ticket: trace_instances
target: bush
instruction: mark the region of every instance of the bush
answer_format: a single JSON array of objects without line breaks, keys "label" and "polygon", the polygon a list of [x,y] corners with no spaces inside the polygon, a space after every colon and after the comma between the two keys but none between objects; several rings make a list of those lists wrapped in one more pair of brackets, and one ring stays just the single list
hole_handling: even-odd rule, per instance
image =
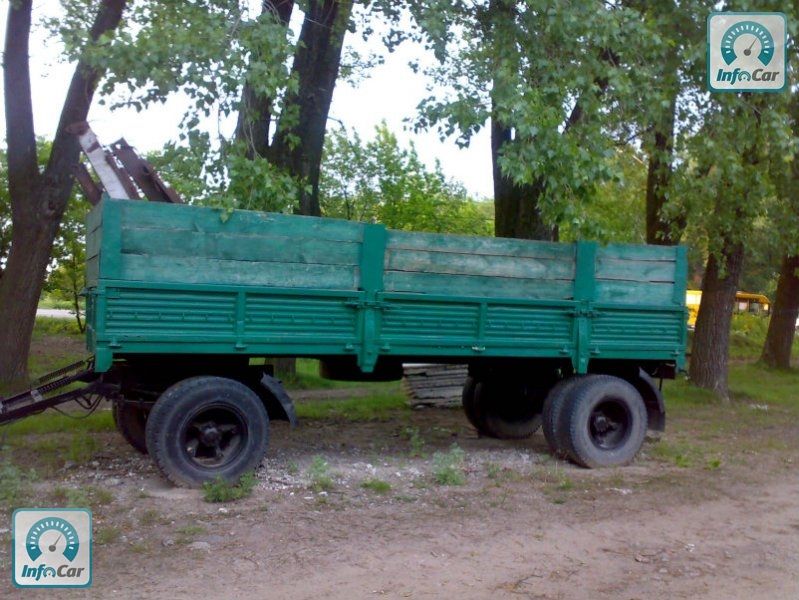
[{"label": "bush", "polygon": [[252,473],[246,473],[242,475],[237,483],[229,483],[219,476],[212,481],[205,482],[203,485],[204,498],[206,502],[215,503],[221,503],[235,501],[250,496],[257,482],[256,476]]}]

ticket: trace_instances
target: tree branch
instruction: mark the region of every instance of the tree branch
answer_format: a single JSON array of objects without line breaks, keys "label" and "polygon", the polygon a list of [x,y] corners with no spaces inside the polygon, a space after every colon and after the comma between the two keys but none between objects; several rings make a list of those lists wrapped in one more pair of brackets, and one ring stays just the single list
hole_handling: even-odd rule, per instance
[{"label": "tree branch", "polygon": [[[66,127],[73,123],[86,120],[96,87],[103,73],[101,69],[89,63],[85,58],[81,58],[76,66],[62,110],[50,157],[44,173],[46,186],[53,188],[53,193],[50,197],[51,206],[41,207],[47,212],[60,216],[65,207],[73,185],[72,169],[79,159],[80,149],[76,137],[66,131]],[[113,31],[121,21],[122,13],[126,5],[126,0],[103,0],[90,30],[87,45],[95,44],[103,35]]]},{"label": "tree branch", "polygon": [[[32,109],[32,102],[29,63],[29,43],[31,24],[32,0],[20,0],[9,4],[3,65],[4,69],[4,82],[8,172],[8,185],[11,200],[26,196],[28,191],[34,186],[38,178],[38,163]],[[12,201],[12,211],[16,214],[28,207]]]}]

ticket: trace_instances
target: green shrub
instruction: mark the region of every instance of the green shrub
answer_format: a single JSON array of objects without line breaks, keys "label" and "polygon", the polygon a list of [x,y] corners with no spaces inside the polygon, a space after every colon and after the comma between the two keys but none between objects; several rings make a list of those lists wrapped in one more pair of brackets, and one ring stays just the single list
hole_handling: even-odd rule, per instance
[{"label": "green shrub", "polygon": [[466,484],[466,479],[463,469],[465,453],[457,444],[453,443],[449,451],[445,453],[437,452],[433,455],[433,477],[436,483],[440,485],[451,486],[458,486]]},{"label": "green shrub", "polygon": [[220,476],[212,481],[203,483],[204,501],[212,503],[221,503],[235,501],[250,496],[257,482],[256,476],[252,473],[246,473],[240,477],[237,483],[230,483],[226,481]]}]

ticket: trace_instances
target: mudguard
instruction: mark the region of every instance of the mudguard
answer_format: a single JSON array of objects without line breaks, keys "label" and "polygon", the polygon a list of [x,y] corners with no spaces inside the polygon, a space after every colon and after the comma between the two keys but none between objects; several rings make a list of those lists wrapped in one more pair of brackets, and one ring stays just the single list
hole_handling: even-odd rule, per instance
[{"label": "mudguard", "polygon": [[666,419],[664,397],[655,380],[643,369],[639,368],[637,381],[631,382],[641,394],[646,404],[648,416],[648,428],[655,431],[664,431]]},{"label": "mudguard", "polygon": [[292,428],[295,428],[298,424],[295,407],[292,400],[285,390],[280,380],[264,372],[259,383],[279,404],[283,411]]}]

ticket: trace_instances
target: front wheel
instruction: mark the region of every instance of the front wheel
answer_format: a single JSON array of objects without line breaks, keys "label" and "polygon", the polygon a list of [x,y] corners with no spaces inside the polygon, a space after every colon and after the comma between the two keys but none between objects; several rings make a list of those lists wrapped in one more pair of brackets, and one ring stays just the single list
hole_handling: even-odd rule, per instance
[{"label": "front wheel", "polygon": [[642,446],[647,428],[647,410],[640,393],[629,383],[617,377],[605,375],[591,375],[581,379],[566,397],[558,421],[557,438],[568,457],[580,466],[591,468],[622,466],[632,461]]},{"label": "front wheel", "polygon": [[172,386],[163,393],[148,415],[146,430],[147,449],[164,475],[175,484],[192,487],[219,477],[231,482],[260,464],[268,448],[269,419],[263,403],[253,391],[238,381],[219,377],[203,376],[186,379]]}]

